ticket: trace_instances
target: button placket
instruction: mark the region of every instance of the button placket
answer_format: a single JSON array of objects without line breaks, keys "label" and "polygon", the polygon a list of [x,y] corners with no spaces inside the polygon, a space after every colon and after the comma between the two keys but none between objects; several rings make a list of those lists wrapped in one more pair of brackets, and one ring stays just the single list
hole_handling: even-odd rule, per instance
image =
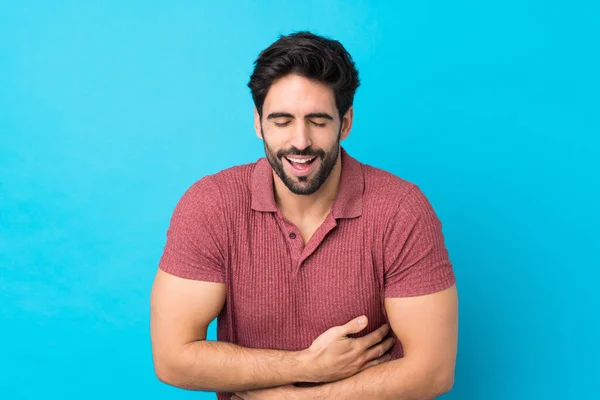
[{"label": "button placket", "polygon": [[289,221],[285,219],[281,213],[277,211],[277,221],[282,231],[285,236],[289,251],[292,258],[292,269],[295,270],[302,253],[304,246],[303,242],[300,237],[299,231],[297,231],[297,227]]}]

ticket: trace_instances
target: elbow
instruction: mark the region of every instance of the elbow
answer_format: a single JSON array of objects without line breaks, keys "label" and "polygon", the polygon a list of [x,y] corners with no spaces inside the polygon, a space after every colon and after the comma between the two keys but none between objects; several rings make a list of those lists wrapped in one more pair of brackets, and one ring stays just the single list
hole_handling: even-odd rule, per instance
[{"label": "elbow", "polygon": [[414,391],[411,399],[422,399],[433,400],[451,391],[454,385],[454,366],[449,367],[443,366],[433,367],[430,365],[419,369],[417,373],[418,379],[415,379]]},{"label": "elbow", "polygon": [[433,388],[436,397],[447,393],[453,388],[454,384],[454,367],[438,371],[438,372],[433,375],[433,382],[431,386]]},{"label": "elbow", "polygon": [[164,367],[158,367],[155,363],[154,367],[155,375],[158,380],[162,383],[173,386],[177,386],[173,383],[172,377]]},{"label": "elbow", "polygon": [[436,387],[439,394],[437,395],[441,395],[447,393],[453,388],[454,384],[454,376],[452,373],[451,375],[440,377]]},{"label": "elbow", "polygon": [[176,360],[171,360],[154,356],[154,369],[155,375],[159,381],[165,384],[187,390],[203,390],[202,386],[198,388],[197,381],[194,385],[189,378],[187,380],[186,371],[181,367],[181,363]]},{"label": "elbow", "polygon": [[178,375],[175,371],[176,368],[170,363],[166,361],[156,357],[154,357],[154,371],[156,376],[159,381],[170,386],[181,387],[181,382],[178,381]]}]

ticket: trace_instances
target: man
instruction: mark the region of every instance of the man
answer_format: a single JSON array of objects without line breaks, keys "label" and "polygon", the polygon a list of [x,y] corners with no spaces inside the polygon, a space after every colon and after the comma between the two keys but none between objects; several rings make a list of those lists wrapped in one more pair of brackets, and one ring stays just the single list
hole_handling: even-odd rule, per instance
[{"label": "man", "polygon": [[[155,368],[158,378],[165,383],[192,390],[216,391],[219,399],[432,399],[452,388],[457,346],[457,297],[455,279],[442,236],[441,224],[427,199],[416,185],[353,159],[339,144],[350,134],[353,118],[353,96],[359,84],[358,73],[350,56],[339,42],[303,32],[282,37],[259,55],[249,84],[255,105],[255,131],[264,144],[266,158],[200,179],[184,194],[173,213],[151,298],[151,333]],[[218,316],[218,341],[206,341],[207,325]]]}]

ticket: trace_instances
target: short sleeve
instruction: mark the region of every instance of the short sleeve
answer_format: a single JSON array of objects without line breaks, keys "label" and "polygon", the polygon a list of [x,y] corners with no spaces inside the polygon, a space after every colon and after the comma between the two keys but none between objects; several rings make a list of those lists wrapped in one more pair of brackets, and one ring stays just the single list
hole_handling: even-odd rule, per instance
[{"label": "short sleeve", "polygon": [[384,285],[385,297],[407,297],[418,296],[437,292],[452,286],[455,282],[453,267],[449,259],[448,252],[445,246],[441,223],[427,198],[418,187],[414,186],[401,202],[397,211],[389,222],[385,233],[384,244]]},{"label": "short sleeve", "polygon": [[213,282],[225,283],[225,275],[226,227],[220,205],[220,194],[218,186],[211,179],[210,175],[193,184],[183,195],[176,206],[171,218],[163,253],[159,262],[159,268],[168,273],[182,278]]}]

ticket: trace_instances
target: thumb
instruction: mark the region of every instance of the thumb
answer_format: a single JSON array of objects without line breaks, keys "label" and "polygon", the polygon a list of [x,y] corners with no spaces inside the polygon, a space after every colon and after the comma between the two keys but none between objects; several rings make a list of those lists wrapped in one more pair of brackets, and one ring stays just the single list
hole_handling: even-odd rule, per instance
[{"label": "thumb", "polygon": [[368,321],[367,317],[363,315],[363,316],[358,317],[350,321],[346,324],[342,326],[343,330],[342,330],[344,335],[347,335],[357,333],[363,330],[367,325]]}]

